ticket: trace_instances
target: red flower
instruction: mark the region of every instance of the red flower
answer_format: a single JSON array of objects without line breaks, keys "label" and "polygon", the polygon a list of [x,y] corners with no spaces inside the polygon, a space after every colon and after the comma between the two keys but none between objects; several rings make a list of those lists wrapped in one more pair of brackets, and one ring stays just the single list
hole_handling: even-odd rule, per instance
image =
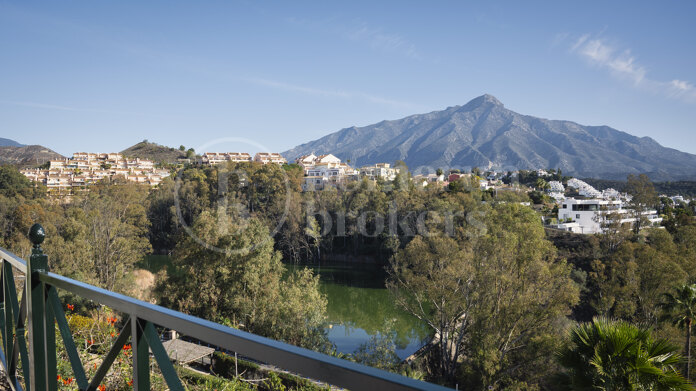
[{"label": "red flower", "polygon": [[133,384],[133,379],[132,379],[126,383],[129,385],[130,386],[134,385]]},{"label": "red flower", "polygon": [[67,304],[67,306],[68,310],[73,311],[74,309],[74,305],[70,304]]},{"label": "red flower", "polygon": [[98,388],[99,391],[105,391],[106,389],[107,388],[103,385],[100,385]]}]

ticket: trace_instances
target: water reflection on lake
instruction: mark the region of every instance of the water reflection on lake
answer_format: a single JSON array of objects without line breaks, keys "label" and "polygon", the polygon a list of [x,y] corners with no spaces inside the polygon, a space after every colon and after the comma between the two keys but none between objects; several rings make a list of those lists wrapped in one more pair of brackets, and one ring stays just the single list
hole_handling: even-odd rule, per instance
[{"label": "water reflection on lake", "polygon": [[397,356],[404,358],[413,353],[425,343],[429,336],[427,327],[417,319],[397,307],[384,285],[385,273],[381,267],[358,264],[331,264],[330,266],[312,267],[320,275],[322,292],[326,294],[328,299],[327,313],[330,324],[328,336],[339,352],[352,353],[372,337],[386,334],[393,335]]}]

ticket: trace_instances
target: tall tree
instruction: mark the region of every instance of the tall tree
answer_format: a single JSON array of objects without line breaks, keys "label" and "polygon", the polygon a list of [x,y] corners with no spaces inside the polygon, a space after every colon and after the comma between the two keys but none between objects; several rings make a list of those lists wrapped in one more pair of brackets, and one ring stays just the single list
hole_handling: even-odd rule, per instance
[{"label": "tall tree", "polygon": [[91,187],[89,193],[83,197],[77,197],[66,207],[64,219],[57,225],[58,235],[49,235],[46,243],[47,251],[55,260],[53,266],[58,271],[69,276],[77,277],[106,289],[128,293],[132,286],[128,281],[135,264],[151,251],[148,235],[150,224],[147,218],[147,195],[150,186],[118,181],[112,184],[101,184]]},{"label": "tall tree", "polygon": [[638,232],[648,223],[644,213],[651,208],[655,207],[659,201],[657,194],[651,181],[644,173],[637,176],[631,174],[627,178],[626,192],[632,197],[629,204],[635,218],[634,227],[634,231]]},{"label": "tall tree", "polygon": [[427,323],[434,332],[438,350],[438,358],[436,372],[438,376],[447,381],[452,381],[462,352],[464,338],[468,336],[473,319],[471,315],[476,289],[474,282],[475,267],[470,249],[462,249],[454,239],[446,237],[425,238],[417,235],[403,250],[399,251],[392,262],[388,286],[398,303],[413,315]]},{"label": "tall tree", "polygon": [[668,293],[664,295],[663,307],[665,311],[664,319],[669,319],[677,326],[684,329],[686,333],[685,340],[685,353],[686,357],[685,368],[685,376],[690,379],[691,347],[691,337],[693,321],[696,319],[696,284],[685,284],[676,288],[674,293]]},{"label": "tall tree", "polygon": [[268,228],[257,219],[251,218],[243,223],[227,215],[217,216],[205,209],[196,219],[192,228],[193,236],[184,236],[175,249],[173,263],[177,271],[169,274],[159,282],[156,290],[163,305],[211,320],[231,324],[262,335],[309,347],[316,347],[324,344],[323,325],[326,307],[326,298],[318,292],[318,278],[308,271],[293,273],[284,281],[285,268],[280,260],[280,253],[273,249],[273,240],[269,235]]},{"label": "tall tree", "polygon": [[578,297],[578,289],[569,278],[570,268],[563,261],[556,261],[554,248],[544,237],[544,230],[532,209],[513,204],[499,204],[482,214],[480,223],[469,218],[470,224],[460,228],[456,238],[444,236],[416,237],[402,250],[398,252],[392,261],[388,286],[397,301],[402,307],[427,323],[433,330],[438,349],[436,371],[439,378],[451,383],[462,360],[471,375],[467,382],[482,387],[498,387],[506,381],[523,378],[528,369],[541,359],[526,349],[536,350],[541,344],[531,347],[553,331],[555,322],[568,313]]}]

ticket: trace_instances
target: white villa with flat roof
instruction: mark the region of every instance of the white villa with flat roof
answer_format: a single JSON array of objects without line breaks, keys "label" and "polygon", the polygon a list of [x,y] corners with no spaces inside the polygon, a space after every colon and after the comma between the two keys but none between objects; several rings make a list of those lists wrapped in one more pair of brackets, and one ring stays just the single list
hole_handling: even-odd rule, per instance
[{"label": "white villa with flat roof", "polygon": [[[602,224],[608,213],[616,213],[620,215],[622,224],[633,224],[637,219],[631,215],[631,211],[624,208],[622,200],[588,199],[579,199],[569,198],[561,201],[558,211],[558,223],[556,227],[568,231],[576,233],[589,234],[600,233],[603,231]],[[642,213],[653,226],[658,224],[663,220],[657,214],[657,210],[649,210]]]}]

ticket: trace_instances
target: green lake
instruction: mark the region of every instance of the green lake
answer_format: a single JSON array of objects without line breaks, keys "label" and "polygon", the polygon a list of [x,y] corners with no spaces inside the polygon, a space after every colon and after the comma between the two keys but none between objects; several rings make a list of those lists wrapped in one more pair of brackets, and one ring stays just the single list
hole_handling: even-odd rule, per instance
[{"label": "green lake", "polygon": [[[368,264],[352,263],[332,263],[327,266],[312,266],[311,270],[320,275],[320,290],[327,296],[328,302],[327,313],[329,324],[327,331],[330,341],[335,344],[338,351],[344,353],[352,353],[374,336],[387,336],[392,339],[396,347],[396,353],[400,358],[404,358],[415,352],[428,341],[430,334],[426,325],[401,309],[394,303],[384,284],[386,273],[382,267]],[[171,258],[165,255],[152,255],[145,258],[138,266],[156,273],[163,268],[171,266]],[[293,265],[286,265],[291,270]]]},{"label": "green lake", "polygon": [[329,266],[311,267],[314,271],[320,275],[321,291],[327,295],[328,303],[327,314],[329,323],[328,336],[340,353],[351,353],[375,336],[387,335],[392,338],[396,346],[396,354],[402,359],[413,353],[426,343],[429,338],[429,331],[426,325],[401,309],[394,303],[384,284],[386,274],[382,268],[370,265],[354,264],[337,264],[333,263]]}]

